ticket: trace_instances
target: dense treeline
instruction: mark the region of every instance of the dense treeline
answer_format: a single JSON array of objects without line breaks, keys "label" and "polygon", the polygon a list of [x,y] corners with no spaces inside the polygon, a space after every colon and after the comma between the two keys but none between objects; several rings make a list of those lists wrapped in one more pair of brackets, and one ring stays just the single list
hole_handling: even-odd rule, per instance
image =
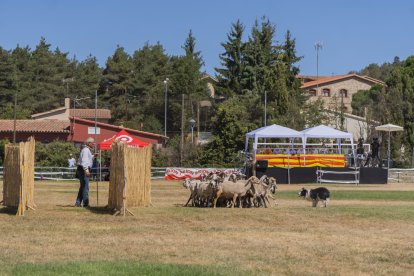
[{"label": "dense treeline", "polygon": [[[392,156],[397,165],[402,166],[407,166],[412,165],[414,141],[414,56],[412,56],[401,62],[397,56],[392,64],[386,62],[380,66],[372,64],[362,70],[361,72],[372,77],[377,77],[385,82],[385,86],[374,86],[368,91],[360,91],[353,96],[352,104],[353,112],[358,115],[363,116],[365,115],[369,120],[373,121],[372,126],[376,125],[374,121],[381,123],[390,123],[405,127],[403,132],[397,132],[392,134]],[[383,135],[384,145],[387,140],[386,135]],[[372,137],[375,134],[370,133]]]},{"label": "dense treeline", "polygon": [[[221,43],[223,51],[220,55],[221,66],[216,71],[217,82],[215,99],[211,98],[202,69],[203,63],[201,52],[197,50],[196,39],[191,31],[183,43],[181,55],[169,56],[161,44],[146,44],[129,55],[120,45],[106,61],[104,68],[100,67],[95,57],[90,56],[81,62],[58,49],[53,49],[43,37],[34,49],[19,46],[10,50],[0,49],[0,118],[12,118],[14,97],[16,93],[18,103],[17,118],[29,118],[31,114],[62,106],[64,98],[87,98],[77,102],[79,108],[94,108],[95,90],[98,94],[99,108],[110,108],[112,113],[112,123],[161,134],[164,134],[164,93],[168,88],[168,107],[167,126],[170,139],[168,148],[154,154],[154,164],[158,166],[183,165],[188,166],[233,165],[239,160],[238,152],[244,148],[244,133],[264,125],[276,123],[298,129],[319,124],[325,120],[322,102],[306,103],[306,96],[300,89],[300,82],[295,76],[300,73],[297,64],[302,58],[296,51],[296,43],[291,33],[278,34],[275,25],[263,17],[248,32],[240,21],[233,23],[225,41]],[[404,161],[411,154],[410,150],[414,144],[413,129],[413,85],[414,71],[411,58],[401,62],[397,57],[392,64],[386,63],[380,66],[373,64],[359,72],[385,81],[387,87],[374,87],[369,91],[361,91],[353,98],[353,107],[355,114],[367,113],[371,118],[381,122],[390,122],[402,125],[407,129],[405,133],[396,134],[398,143],[406,147]],[[211,131],[213,135],[212,142],[202,147],[193,147],[187,137],[183,145],[180,138],[181,130],[188,134],[190,117],[196,119],[199,111],[197,126],[202,131]],[[209,100],[213,106],[199,108],[198,102]],[[267,106],[265,115],[265,101]]]}]

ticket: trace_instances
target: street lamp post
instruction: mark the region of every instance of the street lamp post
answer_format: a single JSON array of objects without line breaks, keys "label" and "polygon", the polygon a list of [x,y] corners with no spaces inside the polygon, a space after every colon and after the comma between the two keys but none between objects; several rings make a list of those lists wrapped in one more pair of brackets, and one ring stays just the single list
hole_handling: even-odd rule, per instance
[{"label": "street lamp post", "polygon": [[[317,54],[317,81],[319,78],[319,49],[320,51],[323,47],[322,43],[321,42],[317,42],[315,45],[315,47]],[[317,83],[317,92],[315,93],[319,93],[318,89],[319,87],[319,83]]]},{"label": "street lamp post", "polygon": [[191,136],[192,144],[194,144],[194,138],[193,140],[194,136],[193,134],[194,132],[194,127],[196,123],[196,122],[195,120],[191,118],[189,121],[191,129]]},{"label": "street lamp post", "polygon": [[68,86],[69,82],[73,82],[74,80],[73,76],[72,78],[68,78],[62,79],[62,83],[66,83],[66,96],[67,98],[69,94],[69,90]]},{"label": "street lamp post", "polygon": [[169,78],[167,78],[164,80],[165,90],[165,97],[164,102],[165,100],[164,106],[165,104],[164,109],[164,136],[167,136],[167,100],[168,84]]},{"label": "street lamp post", "polygon": [[82,100],[88,99],[91,97],[77,98],[77,96],[75,96],[73,103],[73,119],[72,136],[72,140],[74,139],[75,131],[76,114],[76,102],[78,102]]}]

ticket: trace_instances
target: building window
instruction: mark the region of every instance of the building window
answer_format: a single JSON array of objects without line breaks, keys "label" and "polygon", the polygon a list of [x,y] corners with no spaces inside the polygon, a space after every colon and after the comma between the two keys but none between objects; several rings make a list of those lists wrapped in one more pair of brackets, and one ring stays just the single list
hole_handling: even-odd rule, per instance
[{"label": "building window", "polygon": [[348,91],[345,89],[341,89],[339,93],[339,96],[342,97],[347,98],[348,96]]},{"label": "building window", "polygon": [[322,96],[325,97],[330,97],[330,89],[328,89],[326,88],[322,90]]},{"label": "building window", "polygon": [[309,89],[309,96],[312,96],[310,97],[315,96],[317,95],[317,93],[315,89],[311,89],[310,91]]}]

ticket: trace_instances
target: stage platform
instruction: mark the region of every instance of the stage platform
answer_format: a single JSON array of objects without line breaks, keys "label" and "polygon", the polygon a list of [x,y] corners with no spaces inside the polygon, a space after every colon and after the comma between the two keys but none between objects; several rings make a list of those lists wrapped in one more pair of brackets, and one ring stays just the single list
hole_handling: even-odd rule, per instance
[{"label": "stage platform", "polygon": [[[263,175],[275,177],[278,184],[287,184],[318,183],[317,174],[317,170],[341,172],[350,172],[355,171],[351,168],[335,168],[315,167],[293,168],[288,169],[286,168],[280,168],[272,167],[268,168],[264,167],[258,167],[256,170],[256,176],[260,178]],[[359,171],[359,184],[387,184],[387,168],[368,168],[362,167]],[[331,174],[327,173],[323,176],[327,181],[331,180],[334,183],[349,182],[355,180],[355,174],[344,173],[344,174],[337,173]],[[322,183],[325,184],[329,185],[329,183]]]}]

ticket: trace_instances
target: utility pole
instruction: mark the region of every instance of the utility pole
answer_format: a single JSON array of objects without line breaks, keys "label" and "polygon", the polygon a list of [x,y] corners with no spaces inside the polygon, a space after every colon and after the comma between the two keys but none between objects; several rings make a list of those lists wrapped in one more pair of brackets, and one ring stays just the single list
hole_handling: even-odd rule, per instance
[{"label": "utility pole", "polygon": [[265,89],[264,93],[265,99],[264,114],[264,126],[267,126],[267,92]]},{"label": "utility pole", "polygon": [[76,114],[76,102],[79,101],[87,99],[91,98],[89,97],[79,98],[78,99],[76,95],[73,102],[73,118],[72,135],[72,141],[74,140],[75,130]]},{"label": "utility pole", "polygon": [[125,90],[125,124],[124,122],[125,126],[128,120],[128,98],[127,89],[125,88],[124,92]]},{"label": "utility pole", "polygon": [[168,84],[169,78],[166,78],[164,81],[165,88],[164,103],[164,136],[167,136],[167,100],[168,88]]},{"label": "utility pole", "polygon": [[16,117],[17,101],[17,89],[14,94],[14,111],[13,109],[14,116],[13,133],[13,144],[16,144],[16,119],[17,115]]},{"label": "utility pole", "polygon": [[183,161],[183,156],[184,138],[184,94],[182,94],[182,107],[181,129],[181,139],[180,156],[180,164],[182,167]]},{"label": "utility pole", "polygon": [[197,104],[197,138],[196,142],[198,142],[195,144],[198,144],[200,139],[200,102],[198,99]]}]

